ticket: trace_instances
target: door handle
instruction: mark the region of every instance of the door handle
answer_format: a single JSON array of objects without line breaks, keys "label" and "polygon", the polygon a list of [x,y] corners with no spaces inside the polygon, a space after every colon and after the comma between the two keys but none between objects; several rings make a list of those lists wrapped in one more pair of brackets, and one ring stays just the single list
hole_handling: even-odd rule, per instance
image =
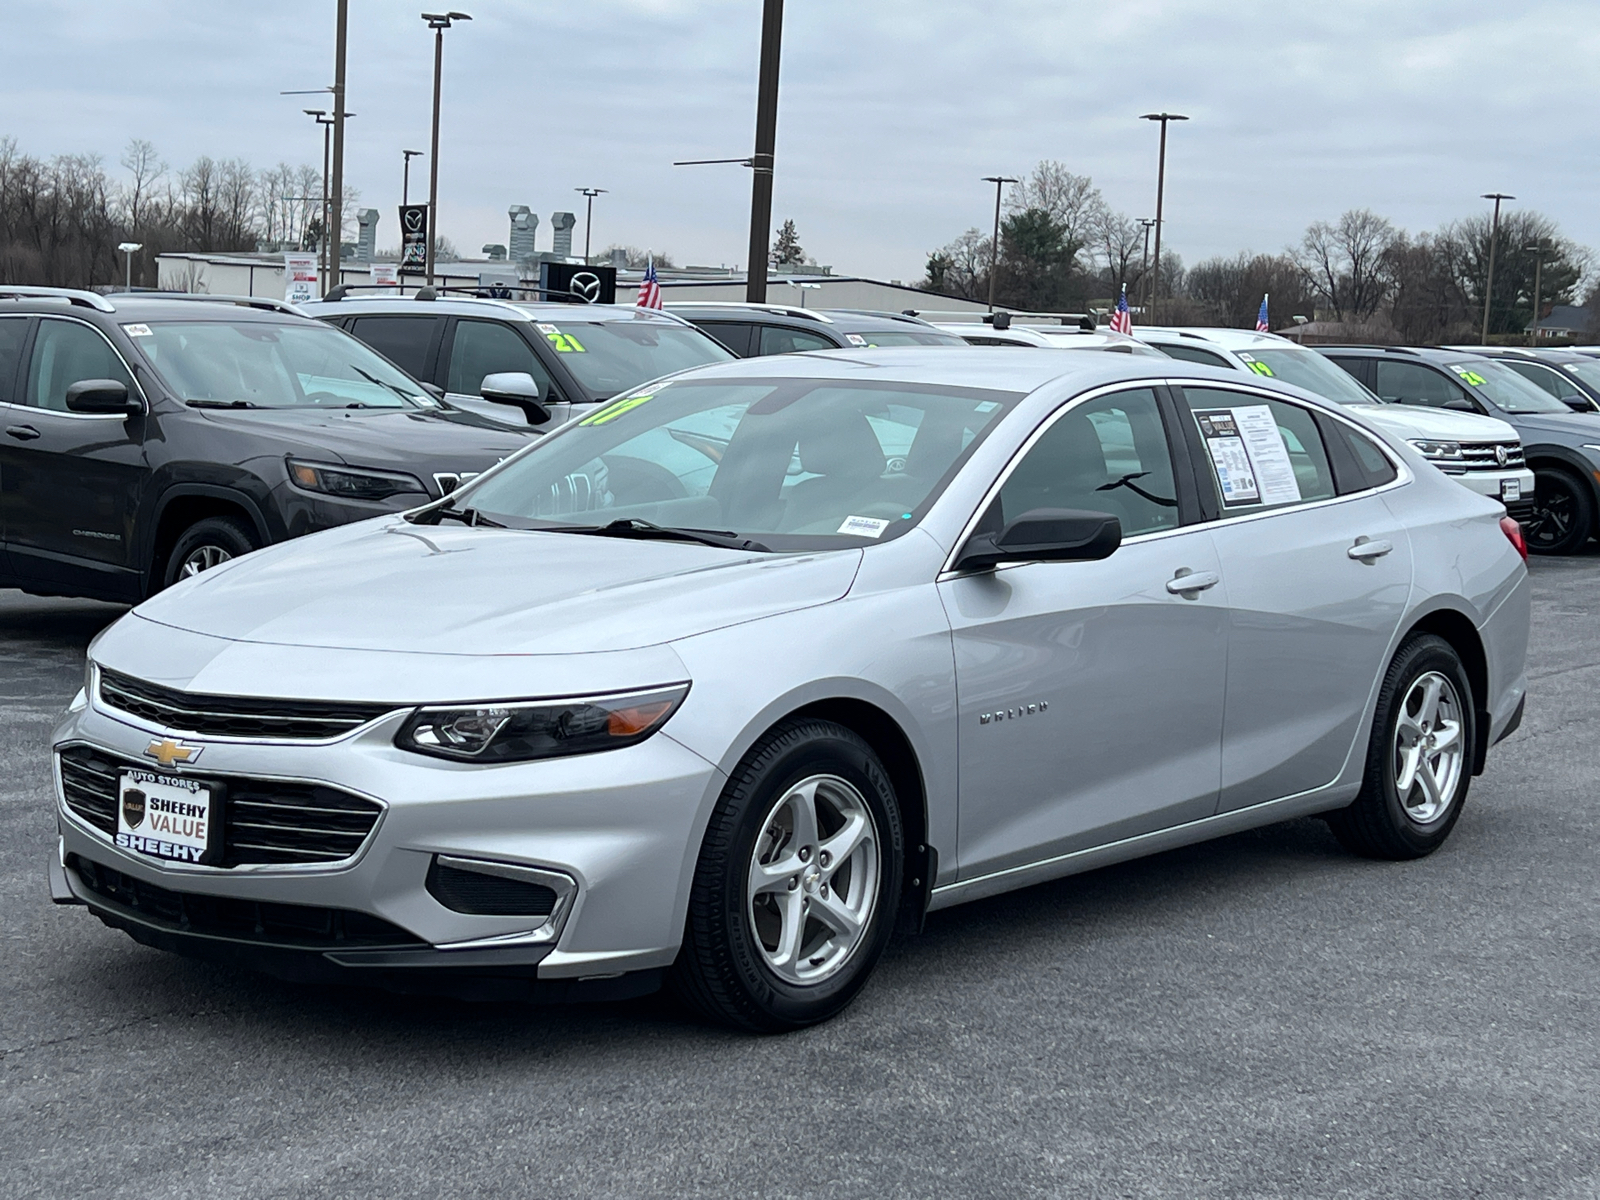
[{"label": "door handle", "polygon": [[1346,551],[1350,559],[1358,561],[1370,562],[1393,551],[1393,543],[1388,540],[1374,540],[1362,537]]},{"label": "door handle", "polygon": [[25,425],[6,427],[5,433],[13,438],[24,441],[38,439],[41,435],[35,427]]},{"label": "door handle", "polygon": [[1195,598],[1199,592],[1209,589],[1220,582],[1220,575],[1214,572],[1195,572],[1183,567],[1166,585],[1166,589],[1169,593],[1191,599]]}]

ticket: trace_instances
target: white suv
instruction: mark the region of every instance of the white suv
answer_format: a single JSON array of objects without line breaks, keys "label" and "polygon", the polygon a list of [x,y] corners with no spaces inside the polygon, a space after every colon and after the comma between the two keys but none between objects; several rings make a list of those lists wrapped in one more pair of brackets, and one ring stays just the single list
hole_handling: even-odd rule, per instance
[{"label": "white suv", "polygon": [[1133,329],[1133,337],[1175,359],[1250,372],[1297,386],[1353,409],[1378,426],[1406,440],[1437,468],[1476,492],[1499,499],[1519,521],[1530,515],[1535,479],[1525,463],[1520,435],[1507,422],[1481,415],[1385,402],[1318,353],[1275,334],[1226,328],[1138,326]]}]

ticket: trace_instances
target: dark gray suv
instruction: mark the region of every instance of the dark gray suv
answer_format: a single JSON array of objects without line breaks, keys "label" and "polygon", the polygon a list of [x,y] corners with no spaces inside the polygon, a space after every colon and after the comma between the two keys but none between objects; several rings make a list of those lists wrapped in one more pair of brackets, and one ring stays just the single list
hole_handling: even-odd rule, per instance
[{"label": "dark gray suv", "polygon": [[1579,413],[1512,369],[1510,365],[1482,355],[1453,349],[1356,346],[1321,346],[1319,350],[1385,400],[1485,414],[1509,422],[1522,437],[1526,462],[1535,474],[1534,516],[1525,530],[1530,550],[1550,554],[1572,554],[1582,549],[1597,532],[1596,520],[1600,510],[1600,413]]}]

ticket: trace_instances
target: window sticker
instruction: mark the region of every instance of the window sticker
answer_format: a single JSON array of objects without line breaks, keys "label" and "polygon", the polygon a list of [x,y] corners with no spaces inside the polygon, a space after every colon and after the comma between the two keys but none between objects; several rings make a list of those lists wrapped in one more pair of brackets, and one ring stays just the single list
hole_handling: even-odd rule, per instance
[{"label": "window sticker", "polygon": [[1261,493],[1262,503],[1270,505],[1298,502],[1302,497],[1285,442],[1268,404],[1235,407],[1231,410],[1245,444]]},{"label": "window sticker", "polygon": [[1210,454],[1225,506],[1259,502],[1260,495],[1247,453],[1232,411],[1228,409],[1198,411],[1194,414]]},{"label": "window sticker", "polygon": [[846,339],[852,346],[863,347],[868,346],[868,341],[864,336],[854,333],[846,333]]},{"label": "window sticker", "polygon": [[583,426],[595,426],[605,424],[646,403],[652,399],[655,393],[649,393],[620,399],[612,402],[603,408],[580,419],[579,424]]},{"label": "window sticker", "polygon": [[985,401],[976,405],[973,410],[977,413],[987,413],[993,411],[999,407],[999,402]]},{"label": "window sticker", "polygon": [[1466,383],[1475,387],[1484,385],[1486,381],[1484,377],[1464,365],[1453,365],[1451,369]]},{"label": "window sticker", "polygon": [[151,329],[147,324],[137,323],[135,324],[127,324],[122,327],[126,334],[131,337],[149,337],[153,336]]},{"label": "window sticker", "polygon": [[586,349],[580,341],[572,334],[563,332],[553,327],[541,327],[544,335],[558,353],[585,353]]},{"label": "window sticker", "polygon": [[1274,377],[1274,371],[1265,363],[1255,360],[1249,360],[1250,369],[1257,374],[1266,377]]},{"label": "window sticker", "polygon": [[877,539],[889,526],[891,521],[852,515],[847,517],[838,529],[838,533]]}]

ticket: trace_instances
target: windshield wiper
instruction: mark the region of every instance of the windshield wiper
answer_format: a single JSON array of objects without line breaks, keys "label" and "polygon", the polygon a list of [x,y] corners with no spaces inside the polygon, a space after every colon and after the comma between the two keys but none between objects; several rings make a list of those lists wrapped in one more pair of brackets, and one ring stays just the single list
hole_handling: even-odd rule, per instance
[{"label": "windshield wiper", "polygon": [[188,407],[197,408],[234,409],[260,409],[264,406],[245,400],[186,399],[184,402]]},{"label": "windshield wiper", "polygon": [[733,531],[704,530],[665,526],[637,518],[622,518],[601,526],[555,526],[551,531],[612,537],[685,541],[722,548],[771,553],[770,548],[759,541],[743,537]]},{"label": "windshield wiper", "polygon": [[[384,381],[372,375],[361,368],[352,366],[356,373],[375,385],[386,388],[398,396],[409,404],[417,404],[417,399],[410,395],[396,385]],[[373,407],[360,402],[345,407]]]},{"label": "windshield wiper", "polygon": [[458,508],[446,505],[431,511],[434,520],[427,523],[435,524],[446,518],[458,521],[470,527],[482,527],[500,529],[509,528],[505,525],[486,517],[473,507]]}]

